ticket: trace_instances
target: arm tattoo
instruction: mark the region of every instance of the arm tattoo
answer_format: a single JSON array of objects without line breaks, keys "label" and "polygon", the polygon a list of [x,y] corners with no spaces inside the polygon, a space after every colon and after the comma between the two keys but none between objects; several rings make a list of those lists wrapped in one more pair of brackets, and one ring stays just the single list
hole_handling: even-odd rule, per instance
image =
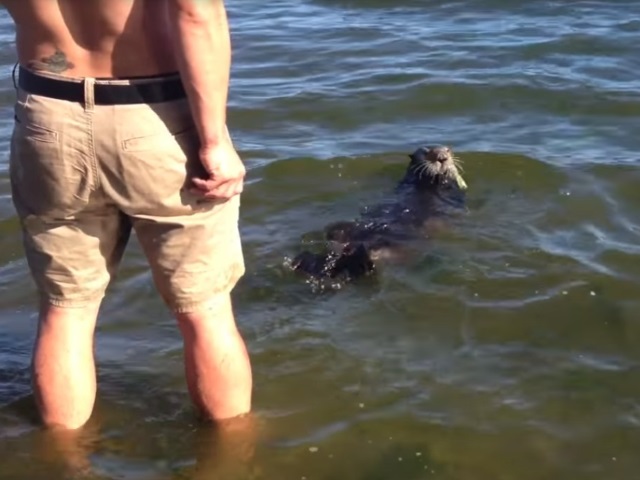
[{"label": "arm tattoo", "polygon": [[28,65],[32,70],[48,71],[56,73],[60,73],[76,67],[72,62],[68,61],[65,53],[58,49],[56,49],[55,53],[48,57],[43,57],[39,60],[32,60]]}]

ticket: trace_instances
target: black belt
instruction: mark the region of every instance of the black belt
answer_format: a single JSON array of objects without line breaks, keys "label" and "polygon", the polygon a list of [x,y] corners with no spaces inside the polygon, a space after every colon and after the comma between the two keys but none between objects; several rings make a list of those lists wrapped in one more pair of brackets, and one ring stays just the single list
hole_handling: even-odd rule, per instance
[{"label": "black belt", "polygon": [[[168,79],[158,79],[143,83],[130,84],[124,85],[94,83],[94,101],[96,105],[113,105],[124,104],[157,103],[181,99],[187,97],[180,77]],[[29,93],[74,102],[83,103],[85,99],[85,89],[84,82],[67,81],[38,75],[20,66],[18,83],[19,87]]]}]

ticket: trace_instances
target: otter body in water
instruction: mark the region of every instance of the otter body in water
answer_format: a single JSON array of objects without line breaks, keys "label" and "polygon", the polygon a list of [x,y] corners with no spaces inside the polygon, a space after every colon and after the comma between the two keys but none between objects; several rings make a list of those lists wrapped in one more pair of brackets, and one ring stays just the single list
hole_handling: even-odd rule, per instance
[{"label": "otter body in water", "polygon": [[464,208],[466,185],[459,172],[459,162],[447,146],[422,146],[409,156],[411,160],[404,175],[388,201],[365,210],[357,220],[332,223],[325,228],[325,250],[319,253],[303,251],[294,258],[291,265],[294,270],[303,272],[315,278],[340,278],[347,280],[374,273],[378,258],[393,256],[409,241],[424,236],[425,226],[436,218],[446,216],[451,210]]}]

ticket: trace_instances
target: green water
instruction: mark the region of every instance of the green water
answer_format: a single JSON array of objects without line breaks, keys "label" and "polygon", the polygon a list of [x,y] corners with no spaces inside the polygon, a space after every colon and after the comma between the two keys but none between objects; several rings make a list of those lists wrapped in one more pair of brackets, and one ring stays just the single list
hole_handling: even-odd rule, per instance
[{"label": "green water", "polygon": [[[632,480],[640,477],[637,451],[640,440],[640,173],[638,166],[640,103],[637,45],[640,35],[638,2],[462,0],[457,2],[368,0],[314,0],[263,2],[228,2],[235,54],[230,99],[230,129],[249,170],[241,220],[248,271],[234,294],[238,321],[253,359],[256,433],[221,434],[195,421],[184,386],[179,332],[154,291],[144,257],[134,239],[102,310],[97,335],[99,395],[96,413],[71,452],[60,453],[62,441],[38,430],[29,394],[28,364],[35,327],[34,291],[23,260],[17,222],[10,202],[6,163],[14,97],[10,74],[14,62],[12,28],[5,16],[0,21],[0,152],[0,479],[61,479],[64,461],[90,465],[89,479],[253,479]],[[413,149],[423,143],[448,143],[464,162],[469,213],[453,219],[417,250],[410,264],[385,264],[376,279],[320,293],[285,268],[286,258],[300,250],[302,239],[332,221],[349,219],[395,186]]]}]

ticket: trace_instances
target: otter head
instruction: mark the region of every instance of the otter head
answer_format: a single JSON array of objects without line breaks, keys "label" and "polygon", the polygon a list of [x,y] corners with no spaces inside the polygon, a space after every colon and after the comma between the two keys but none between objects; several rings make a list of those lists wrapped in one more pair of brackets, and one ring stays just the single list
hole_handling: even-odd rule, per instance
[{"label": "otter head", "polygon": [[422,146],[417,149],[410,155],[411,161],[408,167],[403,183],[412,185],[421,190],[433,189],[445,186],[454,186],[464,191],[467,187],[460,173],[461,168],[459,159],[454,156],[450,148],[445,146]]}]

